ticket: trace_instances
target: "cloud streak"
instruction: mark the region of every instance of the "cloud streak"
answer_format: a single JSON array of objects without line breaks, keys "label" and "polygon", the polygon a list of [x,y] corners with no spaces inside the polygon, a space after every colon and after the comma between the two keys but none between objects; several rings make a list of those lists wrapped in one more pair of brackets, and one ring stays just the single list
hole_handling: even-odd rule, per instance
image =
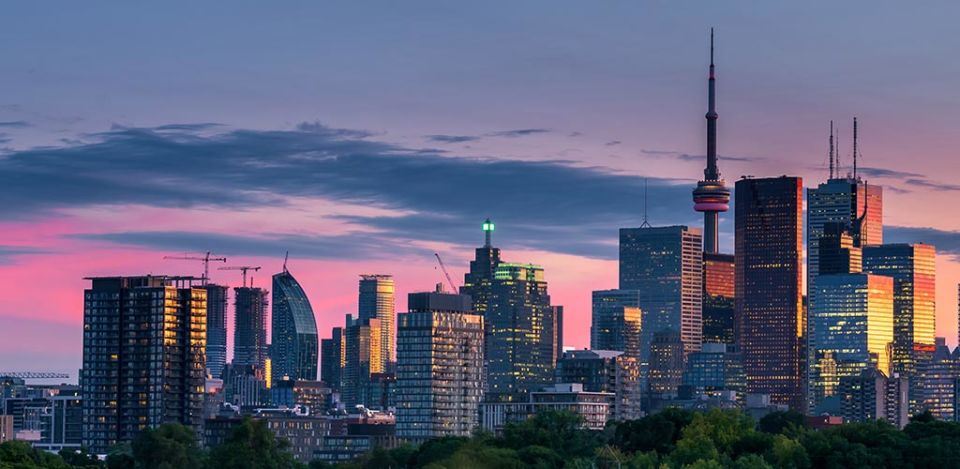
[{"label": "cloud streak", "polygon": [[[644,193],[643,177],[558,161],[532,161],[456,157],[435,151],[407,148],[373,139],[368,132],[329,128],[312,122],[290,130],[222,130],[205,124],[200,126],[169,125],[158,128],[119,128],[86,137],[91,143],[13,152],[0,159],[0,209],[7,218],[47,217],[66,207],[140,204],[158,207],[215,207],[238,211],[251,207],[283,207],[289,197],[302,197],[372,206],[399,212],[396,217],[345,216],[359,229],[348,238],[305,238],[284,234],[250,240],[230,239],[234,246],[258,253],[292,244],[316,255],[372,255],[366,244],[400,243],[395,247],[412,253],[411,240],[432,240],[467,244],[476,237],[476,223],[487,216],[493,217],[503,229],[503,237],[524,247],[604,258],[615,257],[616,227],[639,224]],[[690,187],[669,180],[649,178],[650,219],[658,223],[697,224],[696,214],[690,210]],[[162,232],[86,233],[81,238],[181,250],[219,244],[222,239],[203,239],[200,233],[167,233]],[[353,251],[344,247],[352,241],[362,246]]]}]

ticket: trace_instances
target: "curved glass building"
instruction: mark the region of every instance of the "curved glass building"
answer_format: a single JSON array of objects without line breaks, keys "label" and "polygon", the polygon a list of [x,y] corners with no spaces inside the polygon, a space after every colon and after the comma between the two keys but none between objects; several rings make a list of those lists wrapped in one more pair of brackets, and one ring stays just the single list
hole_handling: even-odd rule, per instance
[{"label": "curved glass building", "polygon": [[273,276],[272,342],[270,349],[273,383],[287,376],[292,380],[316,380],[318,368],[318,339],[316,322],[310,302],[299,283],[285,268],[284,271]]}]

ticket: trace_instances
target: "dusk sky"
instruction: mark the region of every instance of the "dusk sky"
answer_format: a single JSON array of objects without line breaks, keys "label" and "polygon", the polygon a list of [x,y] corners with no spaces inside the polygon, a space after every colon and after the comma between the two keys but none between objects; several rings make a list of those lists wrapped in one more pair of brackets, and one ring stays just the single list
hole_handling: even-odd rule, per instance
[{"label": "dusk sky", "polygon": [[[443,279],[432,253],[439,252],[458,284],[483,236],[479,225],[488,216],[497,223],[494,241],[508,261],[543,264],[553,303],[566,306],[564,345],[589,346],[590,291],[617,287],[617,229],[641,224],[645,178],[649,185],[649,222],[702,226],[689,195],[704,166],[709,27],[716,27],[720,169],[730,186],[742,176],[800,175],[808,188],[827,179],[827,129],[832,118],[839,125],[841,165],[851,164],[851,118],[860,120],[861,176],[883,187],[886,242],[929,242],[938,248],[937,334],[956,344],[960,230],[954,199],[960,196],[960,123],[958,3],[953,1],[899,2],[441,2],[66,2],[60,3],[5,2],[0,24],[0,370],[76,371],[81,365],[82,295],[89,275],[201,274],[201,263],[163,260],[163,256],[209,251],[229,257],[229,265],[260,265],[254,283],[267,288],[289,250],[289,267],[308,293],[323,338],[357,308],[358,273],[394,274],[399,312],[405,309],[407,292],[429,290]],[[732,253],[732,211],[721,216],[721,248]],[[213,280],[237,286],[240,273],[214,271]]]}]

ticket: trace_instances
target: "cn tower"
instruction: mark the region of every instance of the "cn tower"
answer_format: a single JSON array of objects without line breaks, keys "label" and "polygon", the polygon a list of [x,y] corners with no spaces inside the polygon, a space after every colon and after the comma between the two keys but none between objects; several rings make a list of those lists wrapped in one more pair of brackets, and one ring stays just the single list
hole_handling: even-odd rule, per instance
[{"label": "cn tower", "polygon": [[708,85],[708,111],[705,116],[707,121],[707,165],[704,171],[704,179],[699,182],[693,192],[694,210],[704,214],[703,249],[705,253],[718,253],[718,214],[729,210],[730,191],[725,187],[725,181],[721,178],[717,164],[716,141],[716,125],[718,117],[715,105],[715,78],[713,29],[711,27],[709,76]]}]

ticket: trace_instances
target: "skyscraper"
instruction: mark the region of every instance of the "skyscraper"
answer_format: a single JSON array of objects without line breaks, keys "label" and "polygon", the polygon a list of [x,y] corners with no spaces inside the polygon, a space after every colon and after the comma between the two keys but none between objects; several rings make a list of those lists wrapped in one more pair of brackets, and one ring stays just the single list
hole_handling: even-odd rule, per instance
[{"label": "skyscraper", "polygon": [[394,294],[395,290],[394,281],[391,275],[362,275],[359,284],[359,321],[364,322],[370,319],[378,319],[380,323],[380,332],[382,336],[380,340],[380,359],[384,370],[394,357],[395,327],[394,321],[395,313]]},{"label": "skyscraper", "polygon": [[735,256],[737,339],[743,358],[748,392],[769,394],[774,403],[785,404],[802,412],[805,408],[803,379],[805,372],[805,361],[802,355],[805,323],[802,300],[802,256],[803,252],[802,225],[803,215],[802,178],[782,176],[777,178],[741,179],[735,185]]},{"label": "skyscraper", "polygon": [[717,135],[716,128],[718,116],[715,100],[716,99],[713,33],[711,28],[710,60],[708,84],[708,111],[706,115],[707,125],[707,165],[704,171],[704,179],[698,182],[697,188],[693,192],[694,210],[704,213],[703,253],[714,254],[718,252],[718,214],[729,209],[730,192],[725,186],[725,182],[721,177],[717,163]]},{"label": "skyscraper", "polygon": [[642,312],[641,342],[641,361],[646,362],[647,352],[655,332],[674,331],[679,333],[686,353],[699,350],[702,342],[702,237],[699,229],[682,226],[620,228],[619,282],[621,290],[634,290],[639,292],[639,306]]},{"label": "skyscraper", "polygon": [[882,372],[884,376],[890,375],[890,350],[894,340],[893,321],[893,280],[889,277],[878,275],[853,273],[821,275],[818,280],[817,287],[818,302],[810,312],[811,329],[816,346],[811,355],[815,361],[810,363],[810,377],[814,394],[812,401],[816,406],[822,398],[834,395],[841,378],[859,376],[864,369],[873,368]]},{"label": "skyscraper", "polygon": [[935,257],[936,253],[934,246],[923,244],[887,244],[863,247],[863,270],[869,273],[893,277],[894,334],[893,347],[893,371],[900,373],[914,373],[915,351],[918,347],[934,345],[935,339],[936,279]]},{"label": "skyscraper", "polygon": [[682,380],[686,362],[683,345],[679,332],[669,330],[654,333],[650,347],[649,358],[649,370],[646,382],[648,391],[653,394],[666,395],[675,395]]},{"label": "skyscraper", "polygon": [[207,331],[206,358],[207,369],[211,376],[218,379],[222,377],[223,369],[226,363],[227,349],[227,318],[228,300],[227,295],[228,287],[220,285],[208,284],[203,286],[207,293],[207,311],[206,315]]},{"label": "skyscraper", "polygon": [[734,256],[728,254],[708,253],[703,254],[703,300],[702,315],[703,328],[702,343],[734,344],[734,309],[735,287],[735,269]]},{"label": "skyscraper", "polygon": [[383,336],[379,319],[374,318],[365,321],[355,320],[348,321],[344,333],[344,350],[345,354],[341,380],[342,400],[347,406],[364,405],[372,406],[371,396],[367,395],[370,387],[371,376],[385,371],[381,352],[382,348],[381,341]]},{"label": "skyscraper", "polygon": [[268,302],[266,290],[256,287],[234,287],[235,306],[234,351],[232,363],[238,367],[247,366],[253,366],[260,370],[264,370],[265,362],[268,357],[266,321]]},{"label": "skyscraper", "polygon": [[553,312],[542,267],[529,264],[500,263],[496,268],[490,291],[490,298],[484,320],[489,323],[485,344],[488,396],[492,399],[513,399],[519,394],[526,394],[552,382],[556,347],[550,326]]},{"label": "skyscraper", "polygon": [[277,383],[287,376],[290,380],[316,380],[319,355],[317,327],[313,311],[309,301],[301,286],[284,265],[283,272],[273,275],[272,339],[270,348],[272,380]]},{"label": "skyscraper", "polygon": [[[473,310],[476,314],[485,315],[488,307],[496,268],[501,263],[500,249],[492,246],[492,235],[496,225],[487,218],[482,225],[485,238],[484,246],[476,249],[475,254],[475,259],[470,262],[469,270],[464,277],[464,284],[460,288],[460,293],[468,295],[473,299]],[[484,324],[489,329],[489,321]]]},{"label": "skyscraper", "polygon": [[594,350],[600,350],[619,351],[635,359],[640,360],[640,336],[642,328],[640,304],[640,292],[633,290],[604,290],[592,292],[592,311],[591,338],[590,347]]},{"label": "skyscraper", "polygon": [[200,431],[203,421],[207,293],[203,287],[192,287],[193,278],[154,276],[135,277],[107,277],[91,278],[92,286],[84,292],[83,367],[80,374],[81,392],[83,400],[83,445],[93,453],[103,454],[116,444],[133,440],[142,430],[171,422],[181,423]]},{"label": "skyscraper", "polygon": [[410,293],[408,299],[409,312],[398,315],[397,348],[397,394],[404,397],[397,403],[396,429],[398,437],[418,441],[447,436],[470,436],[478,426],[478,410],[482,394],[483,364],[483,317],[472,312],[472,301],[469,296],[438,292]]},{"label": "skyscraper", "polygon": [[344,351],[343,328],[339,327],[333,327],[331,339],[321,339],[321,356],[320,379],[332,388],[335,392],[339,392],[341,387],[342,371],[344,364]]}]

